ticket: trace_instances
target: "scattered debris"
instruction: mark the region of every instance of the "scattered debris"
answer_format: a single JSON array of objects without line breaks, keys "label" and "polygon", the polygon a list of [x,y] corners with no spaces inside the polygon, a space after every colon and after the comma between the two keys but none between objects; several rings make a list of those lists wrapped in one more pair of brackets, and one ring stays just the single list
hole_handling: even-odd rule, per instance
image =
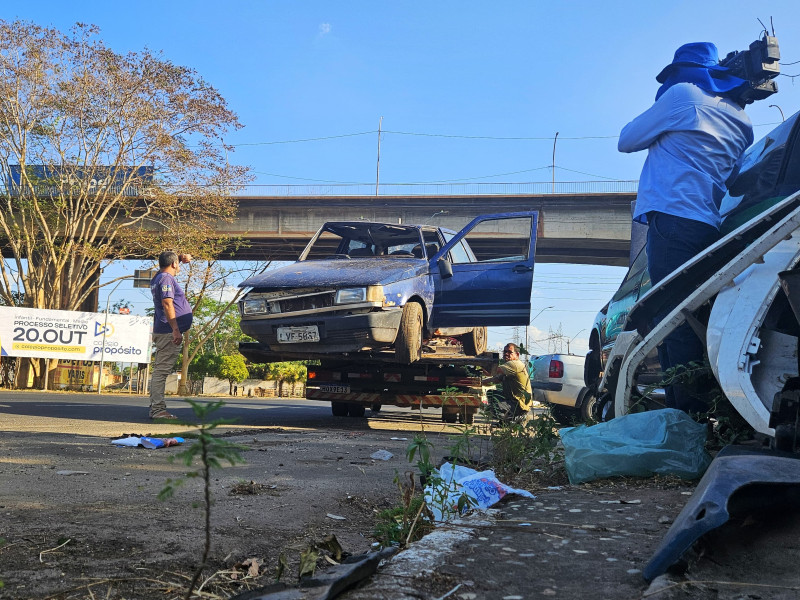
[{"label": "scattered debris", "polygon": [[326,516],[329,518],[336,520],[346,520],[346,517],[341,516],[332,514],[331,513],[327,513]]},{"label": "scattered debris", "polygon": [[260,575],[260,571],[263,561],[257,558],[249,558],[239,563],[238,563],[232,567],[232,573],[229,574],[232,580],[237,580],[243,570],[245,573],[244,577],[257,577]]},{"label": "scattered debris", "polygon": [[55,473],[58,475],[62,475],[66,476],[73,475],[83,475],[88,474],[90,473],[86,471],[64,470],[60,470]]},{"label": "scattered debris", "polygon": [[[279,582],[256,590],[250,590],[231,598],[230,600],[325,600],[334,598],[347,589],[372,575],[377,569],[381,561],[393,555],[397,550],[393,548],[388,548],[377,552],[372,552],[346,559],[343,563],[333,566],[324,573],[316,577],[307,577],[303,579],[298,587],[291,587]],[[309,553],[308,559],[312,558]],[[285,569],[285,558],[283,564]]]},{"label": "scattered debris", "polygon": [[478,471],[459,465],[454,465],[446,461],[438,470],[433,472],[438,483],[426,486],[424,495],[427,505],[433,514],[435,521],[442,522],[464,513],[470,507],[475,508],[486,509],[510,493],[516,494],[530,498],[536,498],[530,492],[520,489],[512,488],[500,482],[491,470]]},{"label": "scattered debris", "polygon": [[386,461],[394,457],[394,455],[390,452],[386,450],[379,450],[370,455],[370,458],[377,460],[381,460]]},{"label": "scattered debris", "polygon": [[112,444],[119,447],[135,447],[142,446],[148,449],[156,449],[171,446],[175,446],[183,443],[184,439],[180,437],[168,438],[158,438],[145,436],[139,437],[134,435],[130,435],[125,437],[117,439],[111,441]]}]

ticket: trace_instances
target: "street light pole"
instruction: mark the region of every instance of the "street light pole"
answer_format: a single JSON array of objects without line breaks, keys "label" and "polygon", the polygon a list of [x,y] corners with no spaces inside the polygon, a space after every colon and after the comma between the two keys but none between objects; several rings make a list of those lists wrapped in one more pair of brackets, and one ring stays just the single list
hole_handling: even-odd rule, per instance
[{"label": "street light pole", "polygon": [[102,391],[102,380],[104,361],[104,357],[109,309],[110,299],[113,294],[124,279],[128,279],[130,277],[124,277],[117,283],[108,295],[107,300],[103,330],[103,334],[101,350],[101,355],[98,378],[98,395],[100,395]]},{"label": "street light pole", "polygon": [[526,326],[525,339],[525,349],[529,351],[529,327],[538,316],[542,314],[546,310],[554,308],[554,306],[549,306],[540,310],[529,322],[528,326]]},{"label": "street light pole", "polygon": [[586,328],[584,328],[577,333],[570,339],[567,340],[567,354],[570,354],[570,342],[575,340],[579,334],[586,330]]}]

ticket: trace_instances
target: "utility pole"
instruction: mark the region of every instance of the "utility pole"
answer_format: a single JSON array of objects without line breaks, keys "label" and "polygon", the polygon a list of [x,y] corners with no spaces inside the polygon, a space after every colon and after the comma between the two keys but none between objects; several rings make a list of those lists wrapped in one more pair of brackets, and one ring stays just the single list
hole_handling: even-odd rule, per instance
[{"label": "utility pole", "polygon": [[554,141],[552,159],[552,193],[555,194],[555,162],[556,144],[559,133],[557,131],[554,137]]},{"label": "utility pole", "polygon": [[376,179],[376,188],[375,195],[378,196],[379,194],[379,182],[380,160],[380,148],[382,125],[382,117],[381,115],[379,122],[378,136],[377,151],[377,156]]}]

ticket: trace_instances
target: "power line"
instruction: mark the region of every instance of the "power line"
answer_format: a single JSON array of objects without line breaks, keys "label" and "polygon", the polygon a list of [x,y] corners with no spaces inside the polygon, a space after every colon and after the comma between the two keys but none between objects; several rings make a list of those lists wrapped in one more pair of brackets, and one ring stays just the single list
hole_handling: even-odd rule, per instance
[{"label": "power line", "polygon": [[[445,138],[468,139],[504,140],[515,141],[549,141],[553,140],[553,136],[541,137],[505,136],[484,136],[470,135],[448,134],[439,134],[419,132],[411,132],[384,130],[384,133],[390,133],[398,135],[425,137],[436,137]],[[617,135],[612,136],[590,136],[562,137],[559,139],[574,140],[603,139],[614,139],[620,137]]]},{"label": "power line", "polygon": [[[422,137],[485,140],[506,141],[552,141],[554,136],[500,136],[432,133],[424,132],[414,132],[387,130],[381,130],[381,134],[389,134]],[[253,142],[244,142],[224,145],[228,147],[261,146],[270,145],[290,144],[323,141],[376,134],[377,130],[364,131],[307,138]],[[559,136],[559,140],[569,140],[573,141],[590,140],[619,139],[619,135],[588,135],[584,136]],[[754,124],[755,127],[772,126],[779,124],[774,122]],[[799,75],[789,75],[781,73],[780,75],[791,77],[796,77]]]},{"label": "power line", "polygon": [[229,146],[237,147],[246,146],[275,145],[280,144],[287,144],[302,143],[316,141],[322,141],[343,138],[375,134],[377,131],[367,131],[365,132],[360,132],[327,136],[301,139],[258,142],[254,142],[233,144],[229,144]]}]

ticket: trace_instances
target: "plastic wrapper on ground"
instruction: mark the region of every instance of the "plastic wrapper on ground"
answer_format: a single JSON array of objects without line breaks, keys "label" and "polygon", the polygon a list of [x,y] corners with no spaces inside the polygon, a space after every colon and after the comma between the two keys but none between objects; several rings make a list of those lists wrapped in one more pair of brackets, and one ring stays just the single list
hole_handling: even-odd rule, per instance
[{"label": "plastic wrapper on ground", "polygon": [[[480,471],[449,463],[444,463],[434,475],[439,480],[436,485],[428,485],[425,489],[425,500],[434,517],[435,521],[440,522],[446,521],[459,515],[469,508],[479,508],[484,509],[490,507],[508,494],[516,494],[531,498],[535,498],[532,494],[525,490],[513,488],[500,482],[491,470]],[[460,500],[465,494],[469,500],[459,507]]]}]

